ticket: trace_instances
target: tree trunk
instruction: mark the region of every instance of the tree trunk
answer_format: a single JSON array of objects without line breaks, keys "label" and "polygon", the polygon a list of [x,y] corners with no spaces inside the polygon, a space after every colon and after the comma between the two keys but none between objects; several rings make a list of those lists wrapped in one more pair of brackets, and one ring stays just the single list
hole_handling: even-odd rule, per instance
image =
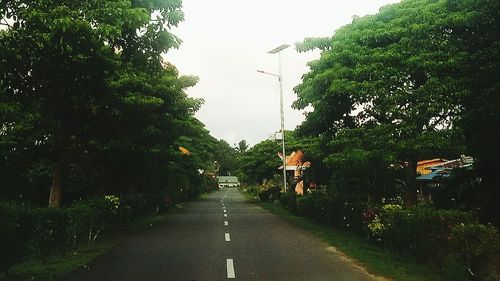
[{"label": "tree trunk", "polygon": [[49,207],[53,207],[57,208],[61,206],[62,190],[62,177],[61,172],[62,166],[60,161],[56,161],[54,164],[52,174],[53,179],[50,193],[49,202]]},{"label": "tree trunk", "polygon": [[417,191],[416,170],[418,159],[417,157],[411,157],[408,162],[407,171],[406,188],[405,192],[404,205],[406,207],[411,207],[416,205],[417,201]]}]

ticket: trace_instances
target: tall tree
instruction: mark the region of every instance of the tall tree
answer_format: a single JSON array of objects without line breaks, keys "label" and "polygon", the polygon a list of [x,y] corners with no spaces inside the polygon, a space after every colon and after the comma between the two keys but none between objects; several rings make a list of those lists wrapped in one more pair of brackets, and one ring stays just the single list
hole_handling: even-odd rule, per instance
[{"label": "tall tree", "polygon": [[236,150],[241,154],[248,150],[249,145],[247,144],[246,140],[241,140],[236,147]]},{"label": "tall tree", "polygon": [[453,128],[453,123],[461,114],[460,98],[464,95],[464,81],[455,79],[455,74],[461,70],[461,63],[466,58],[458,47],[451,43],[450,34],[450,18],[446,9],[446,1],[422,0],[408,0],[400,3],[383,7],[378,14],[357,19],[351,24],[340,28],[331,39],[329,44],[325,44],[325,40],[309,39],[299,46],[299,50],[306,50],[314,46],[322,49],[321,59],[310,64],[311,71],[304,76],[302,84],[295,88],[298,98],[294,106],[301,109],[311,105],[315,108],[307,117],[300,129],[305,133],[335,135],[340,130],[366,126],[383,126],[386,133],[384,143],[392,144],[401,162],[406,162],[407,168],[406,185],[407,189],[406,204],[413,205],[416,199],[416,163],[423,155],[439,151],[442,140],[451,135],[448,130]]},{"label": "tall tree", "polygon": [[495,0],[476,0],[458,1],[448,0],[447,5],[449,16],[455,20],[450,24],[452,32],[451,37],[455,45],[460,46],[460,51],[465,54],[466,59],[462,65],[462,71],[457,73],[457,79],[466,81],[465,86],[467,93],[461,101],[464,108],[464,117],[458,125],[463,129],[468,149],[475,158],[474,167],[476,171],[475,176],[479,176],[482,180],[477,187],[469,186],[467,193],[470,207],[478,211],[484,221],[500,226],[500,176],[495,169],[497,161],[500,157],[500,149],[498,145],[500,139],[500,75],[500,2]]},{"label": "tall tree", "polygon": [[[122,0],[106,1],[18,1],[2,1],[0,5],[0,15],[13,20],[6,30],[0,32],[0,63],[2,70],[0,85],[2,108],[2,151],[7,159],[24,150],[44,151],[42,158],[49,159],[52,167],[52,185],[49,202],[49,206],[60,207],[64,174],[72,160],[88,153],[95,141],[97,132],[103,132],[102,123],[97,121],[104,115],[121,115],[110,94],[118,87],[109,83],[110,79],[116,79],[116,70],[121,68],[123,75],[135,76],[125,69],[141,69],[145,71],[161,71],[160,56],[162,52],[178,45],[179,40],[168,32],[170,28],[183,19],[180,1],[126,1]],[[135,105],[139,104],[159,107],[163,101],[152,97],[140,99],[132,92],[123,99]]]}]

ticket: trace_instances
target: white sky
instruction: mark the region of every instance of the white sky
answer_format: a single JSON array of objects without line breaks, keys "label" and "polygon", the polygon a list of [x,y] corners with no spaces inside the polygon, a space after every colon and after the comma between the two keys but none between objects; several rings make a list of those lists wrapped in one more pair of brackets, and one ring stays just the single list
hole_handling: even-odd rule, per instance
[{"label": "white sky", "polygon": [[396,0],[312,0],[305,1],[293,0],[212,0],[183,0],[183,9],[186,19],[172,32],[182,39],[183,43],[179,49],[170,51],[165,57],[177,67],[182,75],[195,75],[200,77],[200,83],[187,91],[190,96],[204,99],[205,103],[196,115],[206,126],[214,137],[225,140],[232,145],[244,139],[253,146],[280,129],[279,90],[277,78],[256,72],[259,69],[278,74],[278,55],[267,54],[268,51],[282,44],[288,44],[293,45],[283,51],[282,58],[283,91],[284,95],[285,129],[292,130],[304,120],[303,112],[291,109],[291,104],[297,98],[292,88],[301,83],[301,76],[308,71],[306,63],[319,57],[319,52],[299,53],[294,50],[293,43],[302,41],[307,37],[331,37],[335,30],[344,25],[350,23],[353,15],[375,14],[381,6],[400,1]]}]

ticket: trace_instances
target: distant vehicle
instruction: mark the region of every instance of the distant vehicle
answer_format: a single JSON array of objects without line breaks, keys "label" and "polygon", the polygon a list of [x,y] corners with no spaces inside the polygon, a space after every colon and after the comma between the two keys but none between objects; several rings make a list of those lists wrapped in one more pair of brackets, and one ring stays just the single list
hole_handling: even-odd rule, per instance
[{"label": "distant vehicle", "polygon": [[217,177],[218,183],[220,188],[225,187],[239,187],[240,185],[240,183],[237,177],[235,176],[219,176]]}]

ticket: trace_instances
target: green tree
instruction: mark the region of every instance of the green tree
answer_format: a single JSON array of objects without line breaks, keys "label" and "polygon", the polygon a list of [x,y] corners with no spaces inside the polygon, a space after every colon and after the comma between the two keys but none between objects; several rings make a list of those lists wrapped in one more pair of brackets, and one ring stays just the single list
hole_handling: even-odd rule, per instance
[{"label": "green tree", "polygon": [[321,59],[310,63],[311,71],[304,76],[302,84],[295,88],[298,98],[294,105],[301,110],[310,105],[314,107],[300,128],[301,133],[314,135],[325,134],[334,137],[341,130],[371,126],[381,126],[387,135],[378,136],[385,138],[384,143],[392,144],[399,161],[406,162],[406,203],[411,206],[416,200],[416,162],[425,155],[439,152],[441,148],[452,145],[454,140],[446,137],[454,134],[449,132],[461,113],[460,99],[465,94],[463,81],[455,79],[455,74],[461,70],[465,56],[450,38],[452,17],[448,17],[447,1],[413,0],[383,7],[378,14],[357,19],[350,24],[339,29],[331,39],[329,45],[325,45],[325,40],[313,39],[299,45],[299,50],[306,50],[314,46],[322,49]]},{"label": "green tree", "polygon": [[[139,81],[143,77],[156,73],[153,79],[157,79],[162,71],[160,53],[178,45],[179,40],[169,33],[169,28],[178,24],[183,18],[179,1],[70,1],[19,1],[1,1],[0,16],[14,20],[6,30],[0,31],[0,63],[2,71],[0,83],[2,136],[2,151],[7,167],[20,154],[31,152],[45,166],[50,165],[52,184],[49,206],[59,206],[61,202],[63,179],[70,177],[66,173],[76,166],[76,161],[98,154],[97,150],[110,149],[109,144],[102,141],[113,121],[103,122],[108,116],[115,120],[124,117],[124,104],[145,108],[158,109],[165,105],[163,99],[148,95],[141,95],[120,86]],[[174,84],[175,76],[170,75],[169,85]],[[153,13],[157,19],[151,21]]]},{"label": "green tree", "polygon": [[466,59],[462,65],[462,71],[457,73],[457,80],[465,81],[466,94],[461,101],[464,110],[464,114],[459,126],[463,129],[468,150],[475,158],[474,168],[475,170],[468,182],[479,176],[482,181],[477,185],[468,185],[465,197],[468,207],[477,210],[482,220],[500,226],[500,175],[495,169],[497,161],[500,157],[500,147],[496,144],[500,143],[500,81],[500,65],[500,38],[499,34],[500,16],[500,2],[495,0],[477,1],[479,0],[453,1],[449,0],[447,4],[449,16],[454,19],[452,23],[453,29],[452,37],[455,45],[460,46],[460,51],[465,54]]},{"label": "green tree", "polygon": [[246,152],[249,146],[246,141],[247,140],[241,140],[236,147],[236,150],[239,151],[237,152],[241,154],[245,152]]},{"label": "green tree", "polygon": [[265,180],[271,179],[274,175],[279,173],[278,168],[282,163],[277,153],[281,151],[281,147],[279,143],[269,140],[265,140],[252,147],[244,154],[239,157],[240,173],[240,177],[242,181],[248,184],[260,184]]}]

